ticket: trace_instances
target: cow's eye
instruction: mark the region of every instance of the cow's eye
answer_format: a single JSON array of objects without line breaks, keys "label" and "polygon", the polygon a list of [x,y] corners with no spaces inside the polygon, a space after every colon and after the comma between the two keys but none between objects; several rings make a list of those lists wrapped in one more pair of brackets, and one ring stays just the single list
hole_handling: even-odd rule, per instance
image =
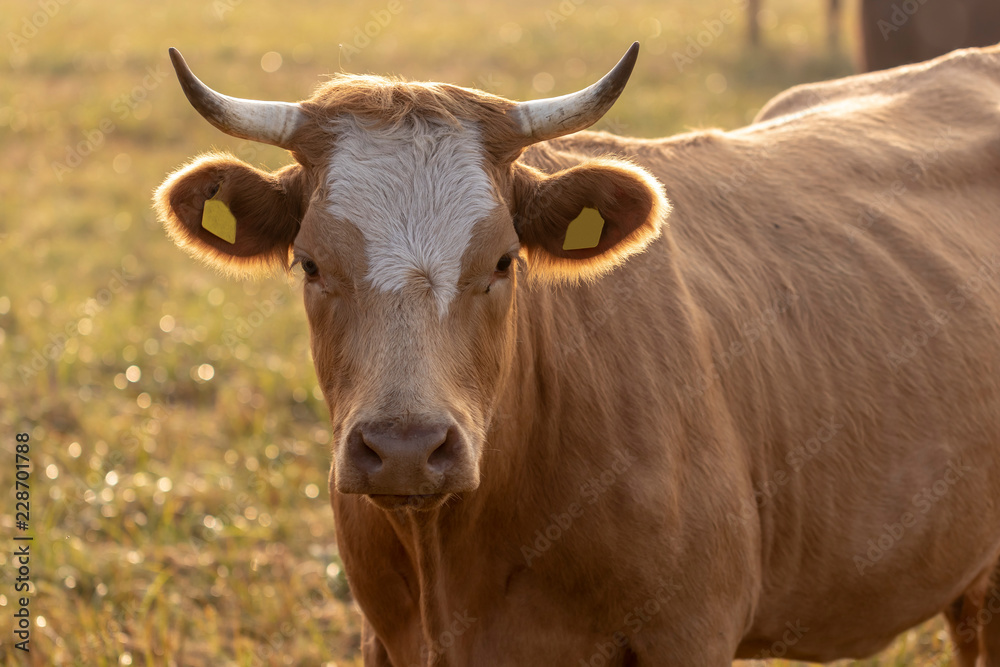
[{"label": "cow's eye", "polygon": [[303,271],[308,278],[313,278],[317,276],[319,272],[318,267],[314,261],[310,259],[302,259],[301,264]]},{"label": "cow's eye", "polygon": [[501,257],[497,263],[489,286],[487,286],[486,293],[488,294],[493,283],[498,280],[507,278],[509,274],[509,270],[512,263],[512,258],[510,254],[508,254]]}]

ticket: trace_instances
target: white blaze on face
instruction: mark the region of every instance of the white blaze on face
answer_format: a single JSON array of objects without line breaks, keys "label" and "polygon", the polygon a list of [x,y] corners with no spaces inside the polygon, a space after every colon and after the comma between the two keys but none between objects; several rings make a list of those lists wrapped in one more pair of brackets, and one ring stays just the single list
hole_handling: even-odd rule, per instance
[{"label": "white blaze on face", "polygon": [[377,290],[392,291],[417,281],[428,281],[442,318],[457,293],[462,257],[471,238],[473,226],[497,206],[490,182],[482,166],[484,152],[476,129],[466,126],[462,129],[420,118],[387,128],[368,127],[353,117],[344,117],[335,123],[336,142],[327,179],[329,214],[358,226],[365,239],[369,270],[366,278]]}]

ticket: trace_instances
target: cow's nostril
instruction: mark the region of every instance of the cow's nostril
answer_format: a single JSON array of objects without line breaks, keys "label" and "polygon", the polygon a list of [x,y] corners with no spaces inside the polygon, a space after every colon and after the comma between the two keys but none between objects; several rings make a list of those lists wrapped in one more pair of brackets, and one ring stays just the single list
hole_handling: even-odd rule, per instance
[{"label": "cow's nostril", "polygon": [[374,467],[380,466],[382,462],[382,458],[377,451],[370,446],[367,442],[362,442],[361,450],[359,453],[362,462]]},{"label": "cow's nostril", "polygon": [[383,462],[383,458],[374,446],[373,447],[365,437],[364,433],[361,429],[357,429],[351,434],[349,445],[351,456],[355,465],[369,473],[377,472],[382,466]]},{"label": "cow's nostril", "polygon": [[453,427],[447,430],[444,440],[431,452],[427,460],[427,466],[436,472],[441,473],[445,472],[453,463],[456,457],[456,444],[458,437]]}]

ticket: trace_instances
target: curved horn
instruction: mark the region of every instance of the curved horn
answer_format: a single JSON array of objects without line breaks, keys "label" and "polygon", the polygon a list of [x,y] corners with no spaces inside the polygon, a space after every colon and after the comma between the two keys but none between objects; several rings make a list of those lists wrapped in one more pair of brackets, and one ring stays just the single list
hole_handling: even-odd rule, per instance
[{"label": "curved horn", "polygon": [[177,49],[170,47],[169,52],[172,63],[185,94],[192,106],[217,129],[236,137],[266,143],[289,149],[292,136],[306,119],[306,115],[297,104],[240,99],[227,96],[216,92],[204,84],[194,75]]},{"label": "curved horn", "polygon": [[580,91],[558,97],[518,103],[509,113],[511,117],[520,128],[522,135],[532,143],[551,139],[587,128],[599,120],[611,107],[624,89],[635,64],[639,48],[638,42],[634,42],[615,67],[598,82]]}]

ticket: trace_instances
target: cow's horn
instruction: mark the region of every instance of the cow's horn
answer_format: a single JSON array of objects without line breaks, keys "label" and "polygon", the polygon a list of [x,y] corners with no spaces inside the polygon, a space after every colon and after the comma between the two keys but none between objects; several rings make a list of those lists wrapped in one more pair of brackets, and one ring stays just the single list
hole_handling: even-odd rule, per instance
[{"label": "cow's horn", "polygon": [[216,92],[204,84],[194,75],[177,49],[169,48],[169,55],[185,94],[192,105],[202,116],[218,129],[233,136],[290,149],[292,136],[306,119],[306,115],[297,104],[278,102],[249,100],[230,97]]},{"label": "cow's horn", "polygon": [[639,44],[635,41],[612,70],[596,83],[580,91],[558,97],[518,103],[508,114],[517,123],[525,139],[532,143],[551,139],[584,129],[594,124],[609,110],[624,89],[637,59]]}]

